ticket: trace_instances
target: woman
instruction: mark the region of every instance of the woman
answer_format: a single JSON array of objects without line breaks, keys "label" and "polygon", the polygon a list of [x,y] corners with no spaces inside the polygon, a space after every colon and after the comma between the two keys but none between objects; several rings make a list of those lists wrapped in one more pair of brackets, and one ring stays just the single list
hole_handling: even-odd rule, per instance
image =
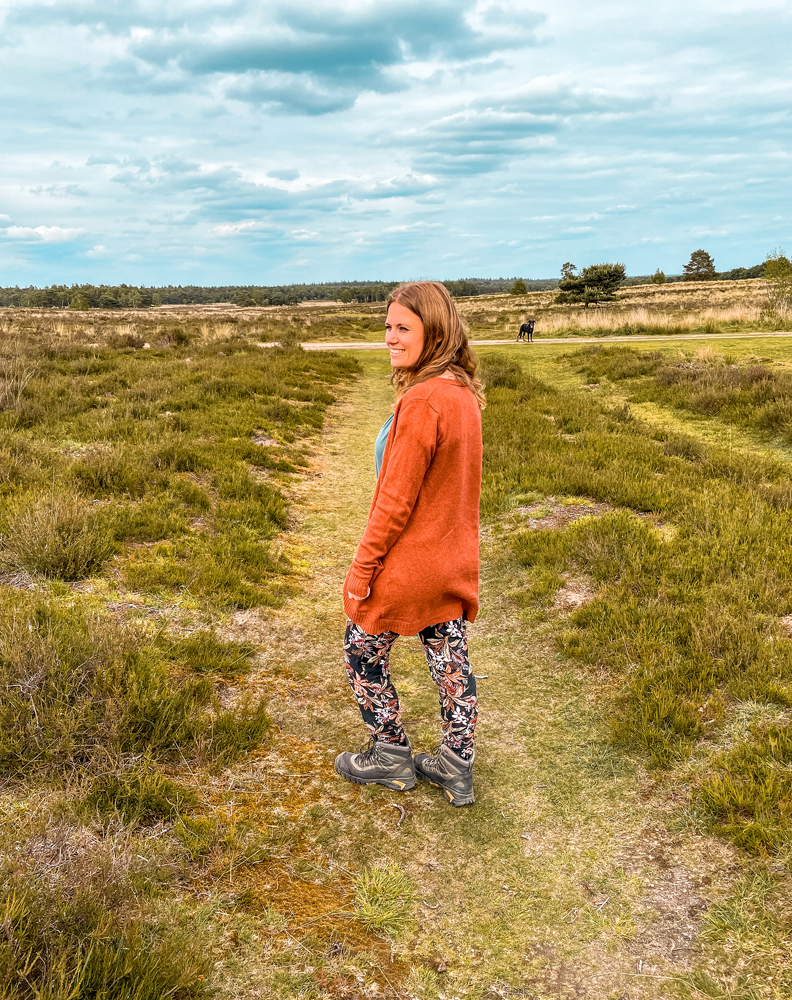
[{"label": "woman", "polygon": [[[482,450],[480,409],[486,404],[464,325],[445,287],[437,282],[415,282],[396,287],[388,299],[386,333],[396,397],[394,412],[379,433],[375,450],[378,477],[368,523],[344,585],[344,606],[348,620],[343,646],[349,681],[372,739],[361,753],[340,753],[334,765],[340,776],[359,784],[377,783],[398,791],[414,787],[416,777],[440,787],[453,806],[473,803],[473,739],[477,716],[476,686],[467,652],[466,623],[474,621],[478,608],[478,537]],[[434,682],[438,685],[444,737],[437,756],[421,753],[414,758],[402,725],[398,695],[389,678],[389,653],[398,636],[419,634]]]}]

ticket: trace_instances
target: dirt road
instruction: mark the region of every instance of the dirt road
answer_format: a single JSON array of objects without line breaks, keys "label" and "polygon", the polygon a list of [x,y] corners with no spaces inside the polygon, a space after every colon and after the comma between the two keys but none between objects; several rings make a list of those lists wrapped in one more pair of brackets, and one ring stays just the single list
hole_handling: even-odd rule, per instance
[{"label": "dirt road", "polygon": [[[654,342],[694,340],[701,341],[760,338],[779,338],[792,337],[792,332],[777,332],[771,333],[753,332],[749,333],[701,334],[647,335],[559,338],[537,338],[534,343],[541,344],[573,345],[587,343],[622,342]],[[357,342],[306,342],[301,345],[306,350],[331,350],[344,349],[367,350],[386,350],[385,343]],[[497,340],[471,340],[472,347],[515,345],[516,338]],[[527,350],[531,347],[527,342],[522,342]]]}]

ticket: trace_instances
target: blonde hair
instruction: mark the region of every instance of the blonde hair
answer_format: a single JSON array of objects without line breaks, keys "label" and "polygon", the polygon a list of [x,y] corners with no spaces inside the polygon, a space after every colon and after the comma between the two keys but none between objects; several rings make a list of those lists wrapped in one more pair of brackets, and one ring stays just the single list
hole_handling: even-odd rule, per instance
[{"label": "blonde hair", "polygon": [[391,377],[397,400],[412,386],[447,372],[472,391],[481,409],[486,406],[482,381],[475,376],[479,362],[469,346],[468,332],[445,286],[435,281],[421,281],[402,284],[393,289],[387,300],[387,306],[397,302],[417,315],[424,325],[424,345],[416,364],[408,368],[394,368]]}]

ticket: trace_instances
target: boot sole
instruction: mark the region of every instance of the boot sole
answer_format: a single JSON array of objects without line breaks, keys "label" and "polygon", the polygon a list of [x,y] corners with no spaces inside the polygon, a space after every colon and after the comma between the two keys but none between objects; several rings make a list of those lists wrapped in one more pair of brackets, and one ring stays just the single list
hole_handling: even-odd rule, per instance
[{"label": "boot sole", "polygon": [[442,791],[445,797],[450,804],[455,807],[460,807],[475,803],[475,797],[473,792],[466,794],[455,794],[449,789],[426,776],[418,770],[416,770],[416,776],[419,780],[438,788]]},{"label": "boot sole", "polygon": [[403,781],[400,779],[365,779],[350,775],[336,766],[334,768],[337,774],[351,783],[363,786],[370,784],[378,784],[391,790],[398,791],[405,791],[410,790],[415,787],[416,781],[415,777]]}]

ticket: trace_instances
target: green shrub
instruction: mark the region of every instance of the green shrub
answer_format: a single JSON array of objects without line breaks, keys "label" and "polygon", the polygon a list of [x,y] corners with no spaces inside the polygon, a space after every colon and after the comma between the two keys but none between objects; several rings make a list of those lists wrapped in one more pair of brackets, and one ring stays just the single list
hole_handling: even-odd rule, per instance
[{"label": "green shrub", "polygon": [[183,679],[176,684],[149,646],[141,650],[134,650],[127,653],[118,669],[110,671],[102,678],[108,697],[121,692],[123,699],[117,733],[120,749],[124,751],[146,751],[155,756],[166,756],[180,746],[192,744],[206,725],[202,711],[211,701],[213,689],[209,679]]},{"label": "green shrub", "polygon": [[[729,704],[749,699],[792,706],[792,641],[778,637],[773,622],[792,610],[792,521],[788,469],[781,463],[706,445],[683,434],[670,435],[636,419],[625,420],[585,392],[557,393],[523,376],[516,389],[491,389],[484,417],[484,476],[481,507],[484,513],[512,509],[512,498],[535,491],[546,496],[581,496],[632,509],[580,520],[561,531],[525,531],[513,537],[514,552],[527,568],[522,600],[549,603],[552,584],[570,571],[586,574],[599,585],[595,599],[572,614],[559,643],[568,654],[610,672],[620,690],[612,705],[613,740],[642,750],[654,766],[666,766],[688,754],[693,744],[720,723]],[[633,511],[659,517],[675,530],[663,534]],[[608,360],[599,353],[586,356],[599,365]],[[566,428],[577,429],[572,442]]]},{"label": "green shrub", "polygon": [[245,467],[234,466],[217,477],[218,502],[216,515],[218,523],[230,525],[239,524],[251,529],[263,537],[270,537],[287,524],[287,511],[284,497],[279,491],[268,484],[256,481]]},{"label": "green shrub", "polygon": [[152,460],[152,464],[158,469],[166,469],[178,472],[193,472],[204,469],[211,468],[212,463],[210,457],[199,449],[177,442],[168,442],[158,446]]},{"label": "green shrub", "polygon": [[522,370],[519,364],[513,361],[506,354],[493,352],[485,355],[482,362],[479,374],[486,387],[490,388],[503,387],[515,389],[522,376]]},{"label": "green shrub", "polygon": [[218,535],[199,535],[173,542],[166,542],[131,553],[123,569],[123,579],[127,586],[134,590],[167,591],[184,587],[194,595],[221,607],[244,608],[260,605],[279,605],[286,590],[278,578],[290,571],[288,562],[281,556],[274,556],[260,539],[260,533],[238,522],[227,527]]},{"label": "green shrub", "polygon": [[629,347],[614,346],[606,348],[600,345],[595,345],[590,347],[582,348],[570,355],[569,360],[580,361],[577,370],[590,382],[597,382],[605,378],[616,381],[653,374],[667,361],[667,356],[658,351],[639,352]]},{"label": "green shrub", "polygon": [[163,476],[155,477],[141,460],[138,453],[130,453],[130,449],[105,448],[93,448],[72,467],[71,473],[80,490],[95,497],[105,497],[123,494],[139,497],[159,479],[157,485],[161,487],[166,484]]},{"label": "green shrub", "polygon": [[117,550],[109,519],[81,496],[58,489],[47,495],[23,495],[10,502],[4,517],[6,524],[0,543],[0,562],[8,568],[27,571],[65,580],[77,580],[93,574]]},{"label": "green shrub", "polygon": [[632,397],[637,401],[648,401],[690,412],[720,419],[731,424],[766,430],[792,440],[792,376],[789,372],[754,363],[738,365],[716,358],[704,361],[694,355],[678,362],[657,351],[641,352],[629,347],[602,348],[598,346],[581,350],[568,357],[571,362],[582,361],[577,370],[587,378],[622,380],[652,375],[653,379],[640,381],[632,389]]},{"label": "green shrub", "polygon": [[112,518],[111,522],[114,536],[120,542],[154,542],[187,534],[191,528],[188,515],[202,512],[184,503],[179,503],[178,495],[169,492],[156,494],[136,502],[115,504],[111,510]]},{"label": "green shrub", "polygon": [[216,766],[226,766],[236,762],[262,742],[272,723],[263,702],[248,701],[237,707],[236,711],[223,713],[218,716],[206,735],[209,756]]}]

